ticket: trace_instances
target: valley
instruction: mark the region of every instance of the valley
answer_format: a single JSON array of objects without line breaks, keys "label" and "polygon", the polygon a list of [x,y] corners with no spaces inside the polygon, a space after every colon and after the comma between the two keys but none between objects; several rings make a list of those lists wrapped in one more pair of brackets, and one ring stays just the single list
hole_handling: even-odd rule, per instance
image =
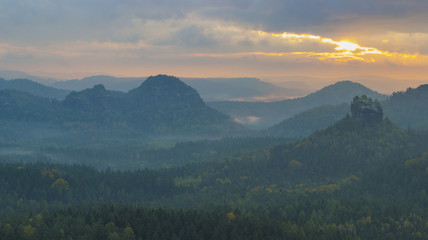
[{"label": "valley", "polygon": [[[138,87],[126,93],[107,90],[101,85],[68,94],[63,100],[37,96],[27,92],[7,89],[0,91],[1,130],[0,147],[0,206],[0,237],[6,239],[32,238],[37,239],[182,239],[398,239],[406,238],[421,239],[427,234],[425,225],[428,214],[424,207],[428,199],[426,191],[428,139],[424,101],[428,96],[424,86],[372,99],[368,90],[353,96],[355,90],[340,90],[341,96],[335,96],[328,90],[344,84],[361,90],[361,85],[348,82],[341,82],[300,99],[258,104],[277,104],[291,116],[279,124],[257,131],[240,124],[224,113],[213,109],[200,98],[198,92],[175,77],[163,75],[148,78]],[[314,101],[319,105],[309,106]]]}]

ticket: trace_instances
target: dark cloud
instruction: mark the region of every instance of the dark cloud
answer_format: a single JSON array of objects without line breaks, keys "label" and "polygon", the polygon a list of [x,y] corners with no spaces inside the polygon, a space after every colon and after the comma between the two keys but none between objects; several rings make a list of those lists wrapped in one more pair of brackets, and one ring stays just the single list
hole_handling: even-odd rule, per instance
[{"label": "dark cloud", "polygon": [[110,0],[80,0],[66,1],[44,0],[28,0],[24,1],[6,0],[0,1],[0,29],[2,32],[0,39],[34,42],[49,40],[53,41],[58,40],[76,39],[83,40],[91,39],[106,40],[113,38],[118,38],[122,30],[131,27],[135,18],[146,20],[159,20],[184,18],[188,12],[195,8],[199,5],[190,0],[180,1],[167,1],[163,0],[153,1],[144,1],[126,0],[122,1]]},{"label": "dark cloud", "polygon": [[[132,27],[134,19],[138,19],[142,21],[159,21],[184,19],[192,14],[215,21],[229,21],[249,28],[277,32],[306,32],[317,33],[349,31],[376,31],[428,32],[426,25],[428,21],[428,1],[424,0],[289,0],[149,0],[142,1],[136,0],[77,0],[67,1],[45,0],[1,0],[0,5],[0,40],[17,40],[31,42],[55,40],[78,39],[82,40],[91,39],[103,40],[120,39],[135,39],[135,34],[124,30]],[[199,38],[201,44],[207,40]],[[183,33],[189,30],[183,29]]]},{"label": "dark cloud", "polygon": [[[285,31],[302,32],[306,31],[317,32],[327,30],[333,32],[337,30],[342,31],[348,26],[351,27],[359,23],[366,23],[372,21],[372,24],[366,24],[366,28],[375,28],[393,31],[402,31],[406,29],[410,31],[414,31],[422,27],[425,21],[419,21],[413,22],[415,29],[409,29],[408,20],[416,16],[421,16],[422,19],[428,20],[427,12],[428,8],[428,2],[420,0],[328,0],[322,1],[318,0],[254,0],[244,6],[237,4],[225,9],[220,7],[206,10],[207,16],[241,22],[243,24],[249,24],[259,27],[266,31],[270,31],[281,32]],[[402,20],[402,25],[394,21],[394,24],[388,24],[389,20]]]},{"label": "dark cloud", "polygon": [[199,48],[211,47],[215,45],[216,41],[208,36],[204,33],[204,29],[202,27],[190,26],[182,29],[169,40],[172,42],[186,47],[190,47],[198,49]]}]

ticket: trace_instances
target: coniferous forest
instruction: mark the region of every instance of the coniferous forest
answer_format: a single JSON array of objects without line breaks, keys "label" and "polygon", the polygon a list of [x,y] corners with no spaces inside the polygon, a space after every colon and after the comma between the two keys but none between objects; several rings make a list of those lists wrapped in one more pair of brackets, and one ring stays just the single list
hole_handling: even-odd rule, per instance
[{"label": "coniferous forest", "polygon": [[[205,105],[195,91],[182,84],[178,79],[160,75],[127,94],[110,92],[99,86],[80,92],[72,92],[62,101],[39,98],[22,92],[2,91],[0,95],[1,124],[0,151],[0,239],[265,239],[428,239],[428,133],[424,127],[425,118],[422,104],[418,101],[428,96],[423,87],[395,93],[389,99],[380,102],[365,95],[349,97],[349,112],[328,127],[318,129],[305,137],[287,138],[265,136],[264,131],[250,130],[234,122],[226,115]],[[116,104],[128,103],[125,109]]]}]

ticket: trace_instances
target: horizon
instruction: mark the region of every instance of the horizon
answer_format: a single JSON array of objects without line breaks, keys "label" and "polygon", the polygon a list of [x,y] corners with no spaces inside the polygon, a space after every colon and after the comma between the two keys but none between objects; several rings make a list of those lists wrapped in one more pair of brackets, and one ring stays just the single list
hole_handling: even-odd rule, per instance
[{"label": "horizon", "polygon": [[[293,86],[298,85],[297,89],[304,90],[304,94],[293,96],[260,96],[253,99],[228,99],[235,101],[262,101],[269,102],[302,97],[326,87],[342,81],[349,81],[360,84],[372,90],[383,94],[390,95],[394,92],[404,91],[408,88],[416,88],[421,85],[428,84],[428,80],[420,80],[409,82],[404,82],[398,79],[392,79],[375,76],[338,77],[332,78],[311,77],[302,75],[300,76],[273,76],[262,77],[242,76],[232,77],[222,76],[218,77],[214,76],[210,77],[184,76],[179,76],[172,74],[167,74],[165,75],[175,76],[181,79],[241,79],[239,78],[257,79],[260,81],[272,84],[279,87],[288,88],[293,88]],[[9,80],[24,78],[49,86],[51,82],[61,82],[73,80],[82,80],[86,78],[101,76],[113,77],[118,79],[131,78],[147,78],[150,76],[154,76],[166,73],[161,73],[145,76],[117,76],[104,73],[90,73],[82,74],[74,78],[56,78],[57,75],[46,73],[37,74],[14,70],[8,70],[0,69],[0,77]],[[384,88],[387,83],[388,87]]]},{"label": "horizon", "polygon": [[384,94],[428,82],[428,30],[424,24],[427,20],[428,3],[415,0],[386,2],[370,1],[344,1],[333,0],[320,4],[313,0],[304,2],[291,0],[277,1],[257,1],[246,2],[232,0],[195,2],[186,0],[178,2],[170,0],[161,2],[153,1],[136,2],[132,1],[96,1],[57,2],[50,0],[38,0],[29,2],[2,1],[0,9],[9,9],[0,16],[0,28],[3,33],[0,37],[0,64],[3,70],[22,71],[33,75],[58,79],[73,79],[102,74],[119,77],[137,77],[154,75],[161,73],[182,77],[217,78],[255,77],[265,81],[279,84],[289,81],[299,81],[318,87],[340,80],[356,81]]}]

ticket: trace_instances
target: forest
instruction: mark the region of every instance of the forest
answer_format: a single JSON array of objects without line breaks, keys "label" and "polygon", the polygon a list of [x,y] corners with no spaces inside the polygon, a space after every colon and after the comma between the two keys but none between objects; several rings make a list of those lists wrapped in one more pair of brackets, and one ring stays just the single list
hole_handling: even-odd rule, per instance
[{"label": "forest", "polygon": [[[24,156],[16,155],[14,163],[1,163],[1,203],[2,207],[0,228],[2,239],[133,239],[425,239],[428,235],[428,213],[424,206],[428,203],[427,184],[428,155],[427,151],[428,133],[402,130],[386,120],[374,126],[363,124],[347,116],[340,122],[305,139],[294,141],[284,141],[273,146],[260,146],[257,150],[237,152],[225,152],[221,160],[213,160],[160,169],[125,170],[99,169],[82,165],[43,163],[43,158],[26,161]],[[227,140],[216,142],[225,149],[230,146]],[[257,146],[257,141],[252,142],[247,140],[249,145]]]},{"label": "forest", "polygon": [[[3,119],[3,127],[5,133],[0,140],[0,239],[303,239],[428,239],[428,164],[428,132],[420,128],[401,128],[385,114],[393,102],[403,98],[407,105],[411,98],[420,99],[412,88],[404,92],[396,93],[385,103],[363,96],[355,96],[348,105],[350,114],[344,114],[340,120],[325,128],[317,130],[306,137],[294,138],[274,138],[250,131],[245,135],[217,137],[202,140],[194,137],[181,139],[132,134],[128,131],[78,131],[82,126],[68,129],[69,135],[56,134],[43,138],[34,137],[30,139],[16,138],[6,128],[17,123]],[[34,108],[31,116],[38,116],[34,112],[50,109]],[[389,107],[383,110],[383,103]]]}]

